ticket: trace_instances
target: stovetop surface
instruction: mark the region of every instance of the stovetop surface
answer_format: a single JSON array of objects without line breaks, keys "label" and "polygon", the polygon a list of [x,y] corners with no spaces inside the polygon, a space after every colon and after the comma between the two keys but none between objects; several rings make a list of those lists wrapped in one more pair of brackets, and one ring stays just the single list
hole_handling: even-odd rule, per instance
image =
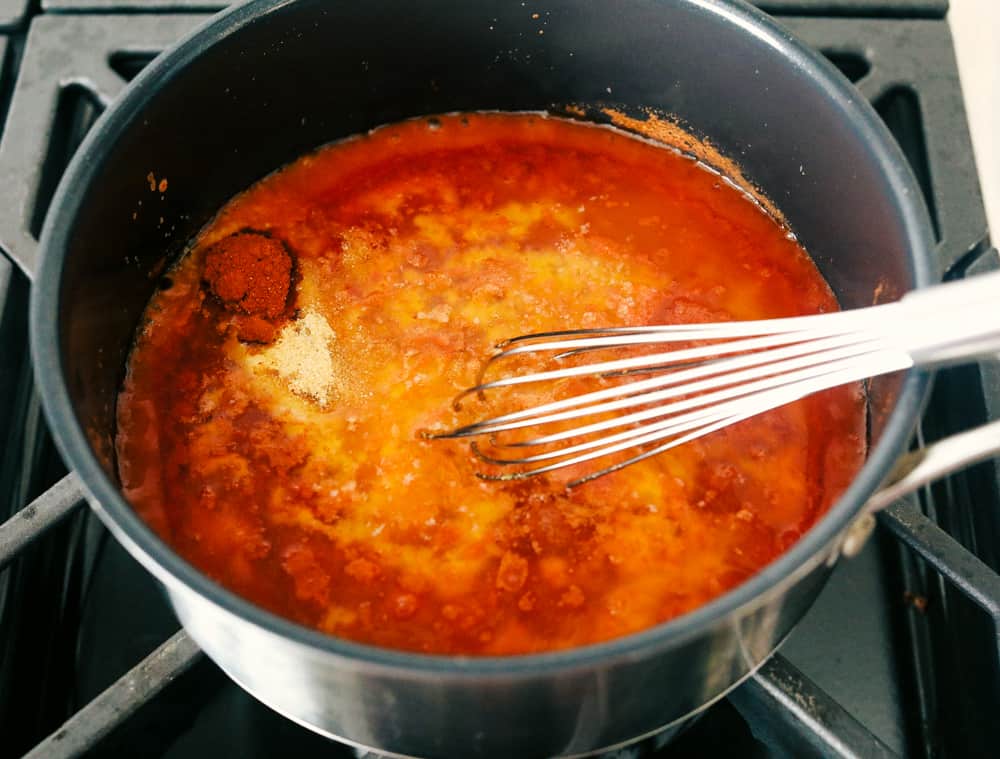
[{"label": "stovetop surface", "polygon": [[[998,471],[990,462],[947,480],[886,514],[877,536],[859,556],[839,567],[816,604],[761,676],[714,706],[681,737],[654,754],[661,757],[743,757],[825,756],[841,747],[843,756],[986,757],[1000,739],[1000,727],[990,716],[1000,697],[995,628],[980,610],[897,539],[927,513],[993,570],[1000,569]],[[23,553],[0,580],[0,757],[20,755],[166,640],[178,626],[159,588],[90,515],[81,512]],[[998,266],[987,251],[988,235],[975,172],[943,0],[760,0],[772,12],[834,14],[838,17],[782,16],[780,20],[833,61],[874,105],[911,161],[933,215],[941,270],[955,277]],[[205,16],[158,11],[220,7],[202,0],[42,0],[44,10],[152,9],[140,15],[47,14],[33,19],[27,32],[15,30],[0,39],[5,67],[0,74],[0,107],[8,117],[0,141],[0,245],[13,257],[32,255],[44,211],[59,174],[106,100],[153,55]],[[259,705],[204,658],[88,752],[92,756],[354,756],[353,751],[312,734]],[[32,387],[25,337],[28,282],[0,255],[0,435],[7,435],[0,470],[0,522],[64,473],[45,428]],[[942,371],[920,433],[929,440],[1000,415],[1000,372],[994,364]],[[931,530],[928,553],[959,550]],[[823,730],[834,727],[855,735],[845,748]],[[892,20],[875,16],[918,16]]]},{"label": "stovetop surface", "polygon": [[[926,17],[943,17],[948,7],[948,0],[751,0],[753,4],[772,14],[855,15]],[[222,0],[42,0],[42,8],[47,11],[130,10],[148,11],[186,9],[207,9],[214,10],[233,4]],[[27,7],[27,0],[2,0],[14,7]]]}]

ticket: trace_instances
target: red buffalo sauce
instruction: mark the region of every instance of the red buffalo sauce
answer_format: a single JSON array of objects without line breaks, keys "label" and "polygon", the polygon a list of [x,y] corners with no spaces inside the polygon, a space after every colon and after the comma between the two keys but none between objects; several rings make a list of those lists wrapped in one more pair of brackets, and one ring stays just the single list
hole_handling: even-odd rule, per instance
[{"label": "red buffalo sauce", "polygon": [[515,654],[578,646],[635,632],[695,608],[747,579],[799,539],[854,477],[864,455],[864,411],[859,387],[838,388],[755,418],[569,491],[561,486],[572,473],[514,483],[487,483],[473,476],[481,467],[465,443],[422,440],[418,431],[450,428],[472,420],[450,405],[457,392],[473,384],[492,344],[516,334],[581,327],[767,318],[836,310],[836,301],[803,249],[741,192],[693,160],[613,130],[528,115],[471,114],[398,124],[304,157],[230,201],[170,274],[172,286],[155,294],[137,338],[119,401],[117,447],[123,488],[139,513],[183,556],[216,580],[270,610],[336,635],[381,646],[436,653]]}]

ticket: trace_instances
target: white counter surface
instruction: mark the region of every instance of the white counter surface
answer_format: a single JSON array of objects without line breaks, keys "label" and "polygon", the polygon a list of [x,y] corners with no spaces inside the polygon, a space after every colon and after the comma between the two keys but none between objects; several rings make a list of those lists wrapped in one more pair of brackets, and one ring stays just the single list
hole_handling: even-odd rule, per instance
[{"label": "white counter surface", "polygon": [[951,0],[949,14],[971,133],[993,244],[1000,245],[1000,0]]}]

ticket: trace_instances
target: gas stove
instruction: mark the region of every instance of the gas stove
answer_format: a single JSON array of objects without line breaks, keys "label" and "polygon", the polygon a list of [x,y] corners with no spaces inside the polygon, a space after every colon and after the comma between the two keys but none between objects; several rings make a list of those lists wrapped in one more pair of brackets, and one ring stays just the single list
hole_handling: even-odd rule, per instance
[{"label": "gas stove", "polygon": [[[328,741],[276,715],[230,682],[181,631],[157,585],[77,502],[72,479],[56,454],[33,388],[26,336],[28,283],[13,261],[32,261],[50,197],[74,150],[105,105],[151,58],[223,5],[215,0],[46,0],[0,0],[0,249],[0,523],[0,603],[0,757],[139,756],[162,757],[322,755],[347,758],[365,753]],[[997,462],[988,462],[940,482],[881,514],[877,534],[860,555],[840,566],[815,605],[777,654],[756,674],[665,746],[652,740],[616,753],[625,757],[970,757],[995,755],[1000,726],[993,713],[1000,700],[1000,476]],[[943,0],[760,0],[759,5],[828,57],[876,107],[913,167],[932,213],[941,275],[954,279],[998,267],[986,225]],[[918,434],[926,442],[1000,416],[1000,366],[983,364],[941,371]]]}]

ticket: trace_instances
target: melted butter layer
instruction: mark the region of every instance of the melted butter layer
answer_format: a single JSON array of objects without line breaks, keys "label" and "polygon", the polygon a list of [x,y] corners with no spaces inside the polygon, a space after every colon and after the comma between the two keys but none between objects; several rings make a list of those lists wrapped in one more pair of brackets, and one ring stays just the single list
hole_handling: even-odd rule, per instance
[{"label": "melted butter layer", "polygon": [[[118,449],[123,489],[142,516],[187,559],[224,584],[269,609],[333,634],[388,647],[444,653],[510,654],[570,647],[635,632],[694,608],[748,578],[805,532],[852,478],[862,461],[864,412],[858,387],[830,390],[566,492],[563,477],[497,485],[473,477],[480,466],[464,443],[421,440],[418,430],[451,428],[469,420],[450,406],[457,392],[473,384],[492,344],[516,334],[569,328],[778,317],[837,309],[834,298],[806,254],[771,219],[716,176],[686,158],[614,131],[540,117],[491,114],[402,123],[304,157],[230,201],[172,273],[173,287],[154,296],[137,340],[119,403]],[[204,251],[244,228],[260,230],[281,241],[295,256],[294,316],[268,345],[241,342],[230,316],[202,285]]]}]

